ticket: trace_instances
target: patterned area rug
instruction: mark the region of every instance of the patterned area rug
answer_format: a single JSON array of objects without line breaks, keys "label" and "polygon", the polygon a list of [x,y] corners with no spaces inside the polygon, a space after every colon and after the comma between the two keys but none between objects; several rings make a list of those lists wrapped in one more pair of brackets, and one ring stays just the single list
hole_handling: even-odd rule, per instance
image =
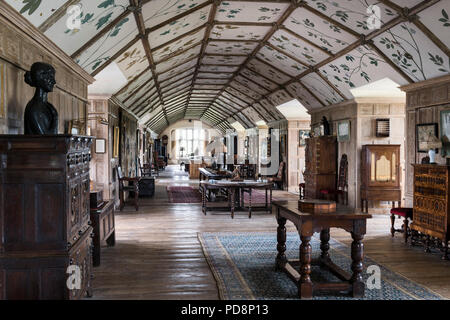
[{"label": "patterned area rug", "polygon": [[[275,233],[199,233],[198,237],[205,255],[217,282],[221,299],[226,300],[242,299],[247,300],[287,300],[298,299],[297,287],[285,273],[275,269],[276,246],[277,242]],[[366,289],[364,300],[439,300],[443,297],[401,275],[394,272],[365,256],[363,276],[365,282],[370,275],[366,271],[368,266],[378,265],[381,271],[381,289]],[[351,273],[350,266],[351,262],[350,247],[331,238],[330,243],[330,254],[333,261],[344,270]],[[287,233],[287,259],[298,260],[300,240],[297,233]],[[320,282],[337,280],[331,273],[313,265],[311,276],[312,280]],[[347,295],[321,294],[313,299],[326,300],[355,300]],[[313,258],[317,257],[320,252],[320,241],[317,235],[310,241],[313,249]]]},{"label": "patterned area rug", "polygon": [[172,203],[202,203],[202,200],[200,192],[198,191],[198,187],[184,186],[167,186],[168,198],[169,202]]}]

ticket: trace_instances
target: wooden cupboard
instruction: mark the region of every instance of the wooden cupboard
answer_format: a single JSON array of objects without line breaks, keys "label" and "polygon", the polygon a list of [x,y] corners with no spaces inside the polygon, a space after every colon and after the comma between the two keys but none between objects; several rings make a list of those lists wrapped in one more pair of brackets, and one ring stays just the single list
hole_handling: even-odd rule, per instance
[{"label": "wooden cupboard", "polygon": [[[90,225],[90,190],[89,165],[91,158],[92,137],[64,135],[33,136],[15,135],[0,135],[0,299],[78,299],[86,294],[91,295],[92,243],[92,229]],[[69,290],[67,284],[69,266],[77,267],[80,281],[76,281],[73,290]]]},{"label": "wooden cupboard", "polygon": [[363,212],[368,212],[368,201],[391,201],[394,207],[396,201],[400,207],[401,199],[401,191],[400,182],[401,178],[400,163],[400,145],[366,145],[362,146],[361,157],[361,186],[360,190],[361,202],[361,208]]}]

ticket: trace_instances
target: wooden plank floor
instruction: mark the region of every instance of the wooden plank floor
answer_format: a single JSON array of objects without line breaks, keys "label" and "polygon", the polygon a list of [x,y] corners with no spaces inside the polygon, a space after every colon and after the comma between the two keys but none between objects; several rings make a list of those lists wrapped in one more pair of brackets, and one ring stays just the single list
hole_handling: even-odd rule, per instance
[{"label": "wooden plank floor", "polygon": [[[187,177],[176,171],[177,167],[172,167],[159,177],[157,182],[155,199],[142,201],[140,210],[137,212],[129,206],[116,216],[116,246],[111,248],[103,247],[101,266],[94,269],[94,299],[219,299],[216,283],[207,263],[197,238],[197,232],[209,232],[230,231],[240,232],[269,231],[275,234],[277,225],[273,215],[261,212],[255,212],[252,219],[248,219],[246,212],[239,212],[233,221],[227,212],[208,212],[207,217],[202,214],[200,204],[186,204],[170,205],[167,201],[167,194],[165,189],[167,185],[196,185],[199,181],[189,181]],[[390,235],[390,218],[386,215],[379,215],[368,221],[368,233],[364,242],[366,254],[376,261],[416,282],[426,286],[445,297],[450,299],[450,262],[440,260],[440,254],[425,254],[421,248],[405,246],[399,233],[394,239]],[[330,234],[336,239],[349,244],[351,240],[347,233],[333,228]],[[274,195],[297,199],[297,195],[291,195],[285,192],[274,192]],[[296,231],[292,224],[288,224],[288,231]]]}]

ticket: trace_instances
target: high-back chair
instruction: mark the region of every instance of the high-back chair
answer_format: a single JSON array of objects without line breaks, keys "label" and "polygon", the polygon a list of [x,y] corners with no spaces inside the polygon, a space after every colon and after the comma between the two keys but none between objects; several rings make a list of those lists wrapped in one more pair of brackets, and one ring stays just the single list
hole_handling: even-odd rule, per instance
[{"label": "high-back chair", "polygon": [[[134,205],[137,212],[139,209],[139,182],[140,178],[138,177],[124,177],[120,166],[118,166],[117,168],[116,166],[116,171],[119,183],[119,189],[120,207],[120,211],[122,211],[125,204],[124,197],[124,192],[128,191],[129,192],[133,192],[134,194]],[[123,183],[126,181],[128,184]]]},{"label": "high-back chair", "polygon": [[326,189],[320,190],[320,193],[327,198],[331,198],[338,202],[340,196],[342,196],[344,205],[348,205],[348,164],[347,155],[343,154],[341,158],[340,162],[337,185],[335,189]]}]

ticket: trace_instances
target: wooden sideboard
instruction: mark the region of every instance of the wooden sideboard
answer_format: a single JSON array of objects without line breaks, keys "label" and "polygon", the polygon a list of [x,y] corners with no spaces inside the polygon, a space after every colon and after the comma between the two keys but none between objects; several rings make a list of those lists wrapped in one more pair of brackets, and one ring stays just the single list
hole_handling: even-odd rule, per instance
[{"label": "wooden sideboard", "polygon": [[[0,135],[0,299],[78,299],[85,295],[91,296],[92,248],[92,229],[90,225],[90,190],[89,167],[91,156],[90,150],[92,142],[92,137],[64,135],[33,136],[15,135]],[[78,267],[81,283],[79,288],[76,284],[71,291],[67,286],[68,276],[67,272],[69,266]]]},{"label": "wooden sideboard", "polygon": [[400,163],[400,145],[366,145],[362,146],[361,155],[361,186],[360,190],[361,202],[361,210],[368,213],[368,201],[392,201],[394,207],[396,201],[400,207],[401,201],[401,191],[400,182],[401,178]]},{"label": "wooden sideboard", "polygon": [[320,191],[324,189],[330,189],[334,190],[336,188],[337,166],[337,139],[333,136],[322,136],[306,139],[305,158],[305,167],[306,167],[304,175],[305,185],[305,197],[311,199],[320,199],[322,195],[321,195]]},{"label": "wooden sideboard", "polygon": [[440,165],[425,165],[417,164],[412,166],[414,167],[414,194],[413,221],[411,228],[426,235],[440,239],[444,244],[444,248],[443,259],[448,260],[448,242],[450,239],[450,207],[449,205],[450,191],[449,187],[450,183],[450,166]]}]

